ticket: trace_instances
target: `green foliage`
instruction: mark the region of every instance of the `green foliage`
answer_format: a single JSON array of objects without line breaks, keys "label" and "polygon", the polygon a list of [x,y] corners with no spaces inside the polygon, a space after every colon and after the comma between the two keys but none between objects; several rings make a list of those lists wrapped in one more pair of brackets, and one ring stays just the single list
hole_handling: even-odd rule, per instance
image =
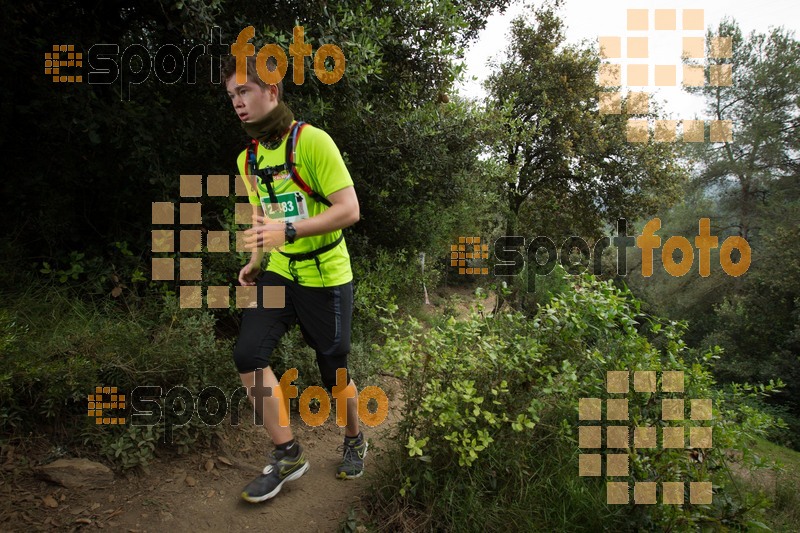
[{"label": "green foliage", "polygon": [[163,427],[158,425],[148,426],[138,426],[128,425],[119,436],[104,439],[100,451],[109,459],[120,465],[123,470],[139,467],[146,467],[155,457],[155,451],[157,444],[163,433]]},{"label": "green foliage", "polygon": [[[436,239],[448,238],[454,223],[467,209],[475,162],[479,147],[475,113],[466,111],[463,104],[440,105],[462,68],[458,63],[470,39],[483,27],[489,14],[508,5],[508,0],[423,2],[415,1],[366,2],[344,1],[326,6],[314,1],[260,5],[240,0],[161,2],[151,0],[102,6],[89,13],[85,7],[70,1],[55,8],[39,0],[24,6],[3,2],[8,28],[0,52],[9,59],[8,68],[26,79],[44,79],[40,68],[14,52],[20,50],[48,51],[54,42],[76,43],[76,50],[85,54],[95,42],[119,45],[118,65],[123,69],[122,52],[132,45],[144,47],[152,58],[164,45],[176,45],[186,57],[191,48],[208,45],[212,28],[219,27],[222,42],[229,45],[246,25],[256,28],[255,47],[274,42],[287,49],[294,26],[304,26],[306,42],[316,51],[325,42],[340,46],[346,58],[346,74],[336,85],[324,85],[313,75],[313,58],[306,58],[304,83],[297,86],[287,74],[286,97],[296,116],[328,130],[344,152],[360,195],[365,223],[354,228],[374,246],[413,249],[442,249]],[[234,174],[234,158],[247,142],[222,88],[214,84],[208,55],[187,65],[177,83],[161,83],[152,70],[144,83],[124,87],[121,76],[111,84],[36,83],[26,88],[9,76],[0,84],[2,137],[8,175],[26,175],[35,186],[4,191],[4,212],[11,223],[2,244],[15,249],[15,256],[49,262],[50,270],[68,278],[78,273],[68,255],[74,250],[88,257],[104,256],[108,242],[126,242],[133,253],[149,249],[150,202],[177,198],[177,184],[180,174]],[[422,198],[408,193],[416,181],[424,184]],[[435,211],[439,219],[439,232],[425,227]],[[31,164],[31,145],[47,162]]]},{"label": "green foliage", "polygon": [[331,128],[344,131],[338,136],[347,140],[341,147],[347,153],[348,165],[353,175],[360,202],[362,219],[353,229],[366,242],[354,249],[355,255],[371,255],[374,249],[422,251],[438,255],[448,250],[454,236],[478,233],[481,220],[497,216],[497,195],[493,193],[488,179],[493,170],[478,162],[486,120],[474,105],[454,98],[448,104],[426,103],[414,109],[387,108],[363,121],[345,115]]},{"label": "green foliage", "polygon": [[355,329],[359,334],[366,335],[367,340],[373,340],[381,325],[380,319],[383,315],[381,309],[394,304],[406,310],[413,309],[423,301],[423,281],[430,292],[438,283],[442,273],[434,265],[427,261],[424,277],[418,255],[404,250],[394,250],[378,249],[373,251],[372,259],[359,256],[353,258],[354,282],[354,313]]},{"label": "green foliage", "polygon": [[719,238],[719,245],[730,236],[745,238],[751,250],[750,270],[736,279],[724,273],[719,265],[719,248],[711,251],[711,276],[699,277],[696,261],[687,275],[674,279],[663,271],[660,258],[656,257],[655,274],[650,280],[634,275],[628,279],[637,295],[648,302],[647,311],[688,321],[687,343],[702,349],[717,345],[725,351],[714,363],[715,376],[722,382],[763,382],[780,377],[787,383],[784,391],[765,400],[767,409],[783,414],[792,430],[774,434],[770,437],[797,447],[800,428],[800,368],[797,363],[800,352],[800,304],[800,255],[796,244],[800,236],[797,222],[800,212],[798,197],[798,125],[800,73],[796,60],[800,45],[793,32],[777,27],[766,32],[743,35],[736,20],[725,19],[715,28],[709,29],[706,42],[710,44],[715,36],[731,38],[733,58],[710,58],[694,62],[708,70],[721,64],[732,66],[733,78],[731,86],[686,89],[705,98],[708,115],[733,122],[733,142],[717,143],[692,143],[686,154],[694,172],[682,203],[659,215],[665,223],[661,235],[695,238],[700,217],[711,219],[711,233]]},{"label": "green foliage", "polygon": [[[414,318],[401,318],[391,314],[386,320],[386,340],[379,350],[387,370],[401,377],[403,384],[403,418],[398,424],[398,444],[386,470],[385,489],[376,499],[376,510],[389,516],[406,506],[428,520],[415,526],[433,530],[486,529],[497,523],[513,524],[517,530],[555,530],[567,524],[574,530],[631,529],[685,530],[700,527],[735,527],[763,517],[758,512],[766,503],[740,495],[729,477],[727,450],[744,450],[744,461],[753,461],[747,451],[749,439],[763,435],[778,420],[742,402],[780,389],[780,382],[749,390],[746,386],[726,393],[715,391],[710,366],[718,352],[695,353],[682,341],[685,325],[653,319],[643,324],[638,302],[626,291],[587,275],[580,277],[561,274],[565,288],[551,293],[531,318],[516,312],[489,314],[478,307],[465,319],[450,317],[427,328]],[[682,449],[628,449],[632,480],[712,481],[715,492],[712,506],[606,506],[602,479],[578,477],[577,427],[579,398],[605,398],[605,374],[611,370],[678,370],[685,373],[685,398],[712,398],[714,418],[708,422],[662,422],[660,399],[672,395],[635,392],[632,386],[627,396],[631,426],[706,425],[713,427],[713,448],[690,455]]]},{"label": "green foliage", "polygon": [[[775,472],[774,493],[770,495],[774,500],[774,505],[770,512],[768,523],[774,531],[789,532],[795,531],[800,520],[800,494],[796,489],[800,484],[800,452],[795,451],[781,447],[763,439],[758,439],[753,449],[753,453],[761,458],[766,464],[771,464]],[[759,472],[755,472],[746,485],[755,493],[765,493],[765,488],[758,478]],[[772,473],[766,470],[767,474]]]},{"label": "green foliage", "polygon": [[[186,387],[196,396],[202,388],[215,384],[228,394],[237,386],[229,341],[216,339],[213,315],[207,312],[181,310],[173,296],[162,300],[162,310],[142,307],[133,312],[119,311],[109,299],[102,305],[81,301],[70,290],[48,288],[20,296],[0,314],[4,368],[0,376],[0,422],[4,434],[14,437],[33,430],[49,433],[54,441],[74,446],[79,442],[114,461],[123,469],[148,463],[164,430],[162,422],[150,427],[96,425],[86,412],[87,394],[93,394],[96,386],[116,386],[120,392],[129,394],[138,386],[160,386],[164,392],[177,385]],[[195,443],[207,441],[212,431],[195,416],[189,424],[174,429],[168,448],[185,454]]]},{"label": "green foliage", "polygon": [[598,236],[604,223],[615,222],[618,217],[635,218],[676,200],[687,173],[677,163],[678,150],[673,143],[627,143],[625,115],[599,114],[597,95],[606,89],[597,84],[596,77],[600,61],[593,45],[565,45],[564,23],[553,6],[547,3],[534,10],[530,21],[520,17],[511,22],[511,39],[505,59],[487,81],[488,113],[494,117],[495,132],[486,139],[494,154],[506,167],[505,177],[493,185],[502,192],[504,208],[507,215],[506,235],[524,235],[525,228],[534,228],[535,234],[557,237],[576,235]]}]

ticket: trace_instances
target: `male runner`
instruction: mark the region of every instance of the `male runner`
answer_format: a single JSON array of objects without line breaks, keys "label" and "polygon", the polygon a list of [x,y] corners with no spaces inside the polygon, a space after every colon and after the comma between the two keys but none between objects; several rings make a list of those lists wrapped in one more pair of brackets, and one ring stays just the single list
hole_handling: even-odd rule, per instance
[{"label": "male runner", "polygon": [[[258,141],[238,156],[237,166],[247,188],[253,216],[253,227],[246,232],[245,244],[252,252],[250,261],[239,273],[240,285],[258,287],[258,307],[244,310],[234,360],[243,383],[275,446],[264,472],[245,487],[241,497],[250,502],[260,502],[276,496],[284,482],[296,479],[308,470],[309,464],[301,446],[293,437],[291,428],[280,424],[282,409],[285,422],[288,417],[278,382],[270,366],[270,357],[281,337],[298,322],[304,339],[314,350],[324,386],[330,392],[335,384],[337,369],[347,369],[353,301],[352,275],[349,256],[341,230],[360,220],[359,205],[352,180],[336,145],[327,133],[307,124],[297,138],[294,162],[301,179],[309,187],[306,193],[291,176],[291,169],[277,169],[286,162],[286,144],[295,121],[292,113],[283,101],[283,84],[265,84],[257,74],[253,56],[247,58],[247,82],[237,84],[235,57],[229,57],[223,66],[224,82],[235,111],[248,135]],[[359,430],[356,387],[348,372],[345,392],[347,412],[342,462],[337,469],[337,478],[361,477],[368,443]],[[272,393],[258,403],[252,393],[257,380]],[[284,292],[285,305],[279,309],[270,305],[276,292]],[[261,273],[263,250],[270,251],[268,269]],[[274,59],[270,58],[268,70],[276,69]]]}]

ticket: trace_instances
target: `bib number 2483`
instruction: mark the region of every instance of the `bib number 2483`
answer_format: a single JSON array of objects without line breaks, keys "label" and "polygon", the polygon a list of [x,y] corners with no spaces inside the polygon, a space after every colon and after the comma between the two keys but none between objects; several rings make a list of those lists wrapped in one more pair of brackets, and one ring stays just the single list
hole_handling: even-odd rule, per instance
[{"label": "bib number 2483", "polygon": [[280,194],[276,196],[277,203],[271,204],[269,197],[262,197],[261,202],[265,212],[270,219],[277,219],[287,222],[291,222],[302,219],[308,218],[308,214],[304,195],[298,191],[296,192],[289,192]]}]

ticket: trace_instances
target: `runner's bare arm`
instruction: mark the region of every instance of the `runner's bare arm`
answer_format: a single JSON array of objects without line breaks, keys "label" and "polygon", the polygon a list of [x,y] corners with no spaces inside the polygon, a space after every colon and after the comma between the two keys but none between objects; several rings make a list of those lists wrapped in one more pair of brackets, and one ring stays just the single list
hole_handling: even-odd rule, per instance
[{"label": "runner's bare arm", "polygon": [[[350,186],[329,195],[328,199],[332,205],[326,210],[318,215],[307,219],[299,220],[293,223],[297,233],[297,238],[326,234],[350,226],[360,219],[359,203],[354,188]],[[284,224],[275,222],[263,216],[257,216],[254,220],[254,227],[245,231],[245,246],[253,251],[257,248],[269,251],[284,244]],[[254,255],[252,259],[260,261],[261,257]]]},{"label": "runner's bare arm", "polygon": [[[297,233],[297,237],[304,237],[321,235],[345,228],[357,222],[360,218],[359,202],[354,187],[350,186],[329,195],[328,199],[333,205],[320,214],[307,219],[299,220],[293,223]],[[256,220],[262,223],[269,223],[268,219],[260,215]]]},{"label": "runner's bare arm", "polygon": [[329,195],[328,200],[332,203],[331,207],[318,215],[310,218],[298,221],[294,224],[298,237],[304,237],[320,235],[328,233],[351,226],[360,219],[360,210],[357,196],[354,187],[350,186]]}]

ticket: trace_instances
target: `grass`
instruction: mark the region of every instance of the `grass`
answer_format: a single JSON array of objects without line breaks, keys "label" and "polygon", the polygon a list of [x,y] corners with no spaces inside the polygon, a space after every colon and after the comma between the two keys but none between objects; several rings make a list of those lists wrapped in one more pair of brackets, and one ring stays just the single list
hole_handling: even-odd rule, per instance
[{"label": "grass", "polygon": [[[768,525],[775,531],[784,532],[795,532],[800,530],[800,479],[800,452],[775,444],[763,439],[757,439],[753,451],[763,459],[774,471],[776,475],[774,493],[768,495],[773,502],[773,506],[767,514]],[[759,490],[763,488],[756,483],[748,481],[750,490]]]}]

